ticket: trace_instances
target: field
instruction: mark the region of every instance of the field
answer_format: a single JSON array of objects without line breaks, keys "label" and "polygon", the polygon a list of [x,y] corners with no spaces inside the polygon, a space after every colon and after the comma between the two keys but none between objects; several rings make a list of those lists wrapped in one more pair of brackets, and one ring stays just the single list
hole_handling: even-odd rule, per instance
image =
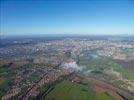
[{"label": "field", "polygon": [[134,70],[134,61],[129,61],[125,62],[125,61],[116,60],[114,61],[121,65],[125,68],[127,69]]},{"label": "field", "polygon": [[9,68],[4,68],[6,67],[0,64],[0,97],[5,93],[6,93],[9,88],[14,82],[12,77],[14,73],[12,72],[14,71],[7,69]]},{"label": "field", "polygon": [[123,49],[124,52],[127,53],[134,53],[134,48],[127,48]]},{"label": "field", "polygon": [[104,92],[98,93],[95,92],[88,87],[84,85],[80,84],[73,83],[69,81],[63,81],[57,85],[56,86],[53,91],[52,91],[46,96],[46,100],[115,100],[114,97],[109,96],[108,94]]},{"label": "field", "polygon": [[93,59],[89,59],[85,57],[81,57],[83,58],[80,58],[80,63],[79,61],[80,65],[85,65],[86,66],[86,70],[91,70],[96,71],[97,70],[101,70],[101,71],[106,68],[113,68],[114,71],[118,72],[125,78],[129,79],[130,80],[134,80],[134,70],[130,68],[127,68],[127,65],[123,65],[110,59],[101,58]]}]

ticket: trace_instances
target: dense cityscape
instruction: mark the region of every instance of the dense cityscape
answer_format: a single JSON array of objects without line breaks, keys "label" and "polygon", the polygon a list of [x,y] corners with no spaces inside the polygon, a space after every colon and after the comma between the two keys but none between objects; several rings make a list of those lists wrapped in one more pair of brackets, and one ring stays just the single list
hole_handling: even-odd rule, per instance
[{"label": "dense cityscape", "polygon": [[[0,91],[2,100],[17,99],[17,100],[21,98],[23,100],[34,99],[47,98],[47,95],[54,89],[55,85],[59,83],[64,80],[68,80],[76,84],[83,84],[82,81],[84,78],[87,82],[93,80],[98,84],[99,83],[95,81],[101,81],[105,84],[111,84],[110,88],[110,89],[114,87],[116,92],[114,93],[108,91],[110,90],[105,90],[106,87],[97,87],[99,88],[103,88],[105,92],[117,99],[119,98],[123,98],[124,94],[126,95],[124,98],[131,100],[133,98],[134,88],[133,66],[134,56],[134,41],[130,40],[112,40],[108,38],[106,39],[99,39],[93,38],[95,39],[85,38],[70,38],[66,37],[68,38],[64,38],[52,40],[51,39],[46,41],[44,40],[25,39],[23,40],[13,40],[5,44],[1,45],[0,51],[1,77],[0,76],[1,82],[1,87]],[[94,87],[94,84],[89,87]],[[91,89],[95,92],[97,90]]]},{"label": "dense cityscape", "polygon": [[134,0],[0,0],[0,100],[134,100]]}]

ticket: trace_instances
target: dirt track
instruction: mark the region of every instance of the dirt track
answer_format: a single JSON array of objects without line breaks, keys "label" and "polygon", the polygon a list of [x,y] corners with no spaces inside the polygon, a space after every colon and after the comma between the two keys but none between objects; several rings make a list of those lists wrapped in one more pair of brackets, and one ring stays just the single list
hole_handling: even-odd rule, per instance
[{"label": "dirt track", "polygon": [[104,92],[108,93],[108,95],[112,96],[117,100],[123,100],[123,98],[116,92],[118,92],[116,88],[111,85],[104,82],[98,80],[92,79],[93,83],[91,86],[91,87],[95,92],[99,93]]}]

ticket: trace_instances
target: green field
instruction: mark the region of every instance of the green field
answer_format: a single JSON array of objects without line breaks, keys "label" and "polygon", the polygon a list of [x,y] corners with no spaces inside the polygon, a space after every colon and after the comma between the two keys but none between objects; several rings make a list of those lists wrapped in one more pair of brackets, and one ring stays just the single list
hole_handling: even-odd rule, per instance
[{"label": "green field", "polygon": [[14,74],[13,70],[11,70],[7,68],[6,68],[2,65],[0,63],[0,77],[3,77],[2,83],[0,83],[0,97],[4,95],[10,87],[14,82],[13,77],[12,77]]},{"label": "green field", "polygon": [[105,93],[96,93],[86,86],[85,85],[77,84],[73,83],[69,81],[63,81],[57,85],[56,86],[54,89],[55,90],[53,90],[46,96],[46,100],[115,100],[114,97],[112,97]]},{"label": "green field", "polygon": [[102,59],[96,59],[90,60],[86,58],[81,58],[79,63],[82,65],[85,65],[86,66],[86,70],[96,70],[100,69],[98,70],[103,69],[110,67],[111,67],[115,70],[113,71],[116,71],[122,74],[123,77],[129,79],[130,80],[134,80],[134,70],[132,69],[128,69],[125,67],[124,67],[121,65],[115,62],[110,59],[100,58]]},{"label": "green field", "polygon": [[128,53],[134,53],[134,48],[126,48],[121,50],[123,50],[123,52]]}]

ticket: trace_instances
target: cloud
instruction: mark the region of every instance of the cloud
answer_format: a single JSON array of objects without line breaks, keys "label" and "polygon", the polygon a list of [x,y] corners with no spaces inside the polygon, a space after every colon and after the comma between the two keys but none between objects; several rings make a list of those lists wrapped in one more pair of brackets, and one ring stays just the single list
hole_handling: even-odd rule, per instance
[{"label": "cloud", "polygon": [[84,67],[85,66],[78,66],[76,62],[74,61],[70,62],[67,62],[62,64],[61,66],[66,69],[68,69],[74,71],[82,71]]}]

